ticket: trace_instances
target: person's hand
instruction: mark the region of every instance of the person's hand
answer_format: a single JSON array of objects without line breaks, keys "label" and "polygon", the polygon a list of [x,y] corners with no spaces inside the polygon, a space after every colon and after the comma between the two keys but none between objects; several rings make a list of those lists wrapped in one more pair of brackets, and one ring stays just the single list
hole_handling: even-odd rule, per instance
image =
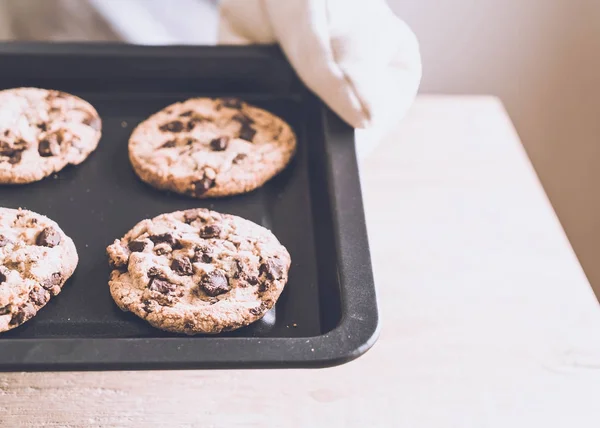
[{"label": "person's hand", "polygon": [[[219,42],[225,44],[264,43],[278,43],[304,83],[324,101],[337,114],[355,128],[367,128],[367,135],[362,135],[372,143],[392,124],[397,122],[406,112],[414,100],[421,79],[421,64],[418,43],[414,35],[405,23],[395,16],[383,0],[221,0]],[[359,150],[369,150],[362,144],[358,145]]]}]

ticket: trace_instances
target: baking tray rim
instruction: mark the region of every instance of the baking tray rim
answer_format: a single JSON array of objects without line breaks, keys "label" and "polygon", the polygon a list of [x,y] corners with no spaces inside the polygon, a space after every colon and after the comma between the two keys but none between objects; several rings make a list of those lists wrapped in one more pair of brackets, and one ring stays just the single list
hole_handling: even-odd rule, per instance
[{"label": "baking tray rim", "polygon": [[[340,278],[341,318],[339,324],[332,330],[322,335],[307,337],[214,337],[188,338],[177,337],[159,338],[84,338],[0,339],[0,346],[16,351],[11,356],[0,352],[0,371],[22,370],[31,371],[72,370],[130,370],[208,368],[280,368],[327,367],[346,363],[365,353],[377,340],[380,328],[358,169],[353,130],[325,106],[322,111],[328,156],[327,163],[333,218],[333,231],[337,246],[338,274]],[[276,45],[237,46],[142,46],[113,43],[82,42],[78,43],[4,42],[0,44],[0,57],[21,56],[50,56],[171,57],[185,57],[199,55],[216,59],[225,57],[279,59],[284,56]],[[231,360],[214,358],[202,359],[202,351],[212,355],[217,350],[226,356],[228,348],[239,350],[241,346],[244,357]],[[161,348],[160,357],[156,358],[155,346]],[[22,360],[15,361],[15,356]]]}]

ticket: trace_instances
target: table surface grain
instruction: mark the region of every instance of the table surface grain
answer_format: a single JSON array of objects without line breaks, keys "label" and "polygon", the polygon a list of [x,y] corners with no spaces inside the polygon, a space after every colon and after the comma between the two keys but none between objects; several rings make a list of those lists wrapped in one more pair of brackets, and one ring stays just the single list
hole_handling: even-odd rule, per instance
[{"label": "table surface grain", "polygon": [[52,373],[0,373],[0,427],[43,426],[78,427],[88,426],[175,427],[501,427],[598,427],[600,413],[600,311],[594,295],[501,104],[492,97],[427,97],[419,98],[409,115],[362,164],[363,188],[383,326],[381,336],[374,348],[356,361],[335,368],[306,370],[188,371]]}]

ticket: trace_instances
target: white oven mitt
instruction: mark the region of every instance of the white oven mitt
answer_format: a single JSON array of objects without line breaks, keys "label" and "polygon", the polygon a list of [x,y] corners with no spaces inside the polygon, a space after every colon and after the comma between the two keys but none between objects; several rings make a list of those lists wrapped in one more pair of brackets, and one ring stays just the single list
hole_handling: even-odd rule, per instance
[{"label": "white oven mitt", "polygon": [[383,0],[221,0],[219,38],[220,44],[278,43],[304,83],[343,119],[356,128],[365,128],[357,133],[359,156],[369,151],[387,129],[403,117],[414,100],[421,78],[421,63],[418,44],[415,36],[405,23],[395,16]]}]

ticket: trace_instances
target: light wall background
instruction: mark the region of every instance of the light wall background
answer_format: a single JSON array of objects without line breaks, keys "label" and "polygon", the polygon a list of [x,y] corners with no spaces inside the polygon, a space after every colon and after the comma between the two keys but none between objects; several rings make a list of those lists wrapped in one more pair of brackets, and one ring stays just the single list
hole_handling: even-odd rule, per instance
[{"label": "light wall background", "polygon": [[459,94],[477,93],[497,95],[503,100],[546,191],[596,292],[600,297],[600,190],[600,0],[389,0],[391,6],[415,31],[421,43],[424,73],[421,92]]}]

